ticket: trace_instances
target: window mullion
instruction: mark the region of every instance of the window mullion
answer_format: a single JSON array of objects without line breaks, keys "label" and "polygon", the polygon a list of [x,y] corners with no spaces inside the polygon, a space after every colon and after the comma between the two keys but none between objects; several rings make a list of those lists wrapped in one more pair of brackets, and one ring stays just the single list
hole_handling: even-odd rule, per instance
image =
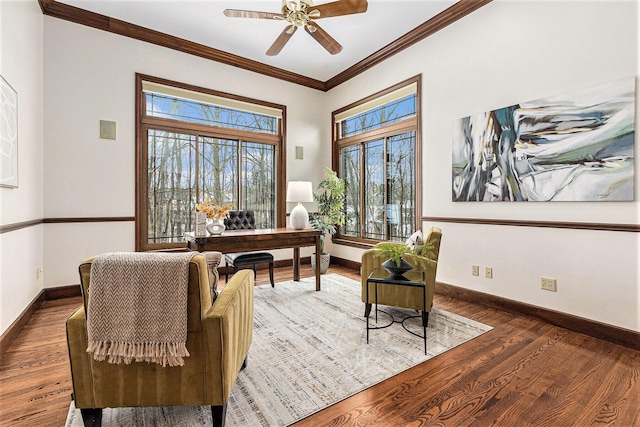
[{"label": "window mullion", "polygon": [[362,141],[366,141],[383,138],[397,134],[405,133],[416,129],[417,118],[413,117],[414,118],[407,119],[399,123],[389,125],[383,128],[377,129],[353,136],[338,139],[337,143],[339,147],[356,144]]},{"label": "window mullion", "polygon": [[384,202],[383,204],[384,220],[383,225],[384,235],[384,239],[388,241],[389,235],[388,210],[389,198],[389,191],[388,166],[389,160],[388,143],[388,139],[383,137],[383,160],[382,164],[383,170],[384,194],[383,198]]},{"label": "window mullion", "polygon": [[360,144],[360,165],[359,169],[360,175],[360,195],[359,202],[360,206],[359,215],[360,230],[359,235],[360,237],[364,235],[365,217],[365,179],[366,179],[364,166],[365,158],[364,151],[365,144],[364,142]]},{"label": "window mullion", "polygon": [[177,120],[171,119],[152,117],[144,117],[142,123],[158,128],[173,129],[178,129],[181,131],[197,132],[215,137],[229,139],[227,138],[250,139],[256,142],[272,144],[277,146],[281,139],[280,135],[273,135],[221,127],[194,123],[182,122]]},{"label": "window mullion", "polygon": [[238,205],[237,210],[244,209],[244,204],[242,199],[243,195],[243,185],[245,184],[245,180],[243,174],[243,156],[244,152],[243,148],[244,144],[243,143],[244,141],[240,139],[238,142],[238,153],[237,157],[238,161],[238,176],[237,195]]},{"label": "window mullion", "polygon": [[196,133],[195,152],[195,203],[201,203],[200,196],[200,172],[199,174],[200,166],[200,148],[202,135]]}]

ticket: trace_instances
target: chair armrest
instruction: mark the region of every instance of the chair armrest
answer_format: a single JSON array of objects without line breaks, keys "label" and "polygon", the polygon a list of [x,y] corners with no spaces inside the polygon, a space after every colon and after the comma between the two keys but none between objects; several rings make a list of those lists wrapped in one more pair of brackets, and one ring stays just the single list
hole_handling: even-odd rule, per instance
[{"label": "chair armrest", "polygon": [[205,258],[207,262],[209,283],[213,300],[217,295],[217,288],[219,280],[219,276],[218,267],[220,265],[222,258],[222,253],[217,251],[209,251],[201,253]]},{"label": "chair armrest", "polygon": [[376,256],[375,250],[371,249],[364,251],[361,257],[361,280],[363,293],[366,285],[366,281],[369,276],[376,268],[380,267],[384,260],[380,257]]},{"label": "chair armrest", "polygon": [[254,279],[253,272],[248,270],[242,270],[233,275],[203,318],[204,344],[206,364],[207,392],[212,394],[206,398],[218,405],[226,403],[238,373],[247,356],[252,341],[253,329],[254,289]]},{"label": "chair armrest", "polygon": [[87,338],[86,319],[84,306],[81,306],[69,317],[66,323],[66,327],[68,351],[71,368],[71,373],[76,406],[82,408],[95,407],[91,381],[91,369],[90,354],[86,352],[87,346]]},{"label": "chair armrest", "polygon": [[437,261],[432,260],[432,259],[416,255],[407,254],[403,257],[409,263],[414,266],[414,269],[425,272],[425,281],[427,293],[427,301],[430,305],[433,301],[435,290],[436,277],[437,265]]}]

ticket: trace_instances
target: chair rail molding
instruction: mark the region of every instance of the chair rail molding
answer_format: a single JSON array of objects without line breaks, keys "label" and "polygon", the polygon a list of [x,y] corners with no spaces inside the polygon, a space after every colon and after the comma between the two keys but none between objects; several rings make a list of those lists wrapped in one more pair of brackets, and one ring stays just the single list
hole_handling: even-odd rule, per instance
[{"label": "chair rail molding", "polygon": [[136,220],[134,216],[126,217],[78,217],[56,218],[43,218],[2,225],[0,225],[0,234],[19,230],[43,224],[77,223],[113,222],[132,222]]},{"label": "chair rail molding", "polygon": [[603,231],[628,232],[640,232],[640,225],[636,224],[604,223],[571,222],[549,221],[535,221],[513,220],[495,219],[473,218],[445,217],[422,216],[421,222],[437,222],[482,225],[509,226],[548,228]]}]

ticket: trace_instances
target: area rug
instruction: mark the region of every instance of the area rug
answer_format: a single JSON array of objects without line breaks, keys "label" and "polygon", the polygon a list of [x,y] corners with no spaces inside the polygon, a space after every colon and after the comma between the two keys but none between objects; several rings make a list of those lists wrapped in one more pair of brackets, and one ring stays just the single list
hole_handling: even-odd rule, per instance
[{"label": "area rug", "polygon": [[[366,341],[366,330],[360,282],[335,274],[322,275],[322,291],[315,292],[315,278],[279,283],[273,288],[267,285],[255,288],[254,338],[249,355],[247,368],[240,373],[229,400],[226,421],[226,426],[287,426],[316,412],[489,331],[491,327],[455,314],[434,308],[429,317],[427,352],[425,356],[423,339],[409,333],[398,323],[387,328],[370,331],[369,345]],[[107,409],[103,411],[103,427],[122,426],[194,426],[211,425],[210,407],[166,407],[162,408],[129,408]],[[80,413],[71,403],[66,427],[82,427],[82,421]],[[384,310],[396,318],[417,315],[415,311],[384,307]],[[422,329],[419,317],[405,321],[406,328],[420,334]],[[379,314],[379,324],[389,323],[387,314]]]}]

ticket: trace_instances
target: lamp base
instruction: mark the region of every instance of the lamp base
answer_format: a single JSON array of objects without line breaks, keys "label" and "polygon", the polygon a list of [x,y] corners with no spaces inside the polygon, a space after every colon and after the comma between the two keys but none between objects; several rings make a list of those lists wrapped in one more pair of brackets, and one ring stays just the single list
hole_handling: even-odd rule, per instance
[{"label": "lamp base", "polygon": [[299,202],[292,210],[290,214],[290,223],[293,228],[297,230],[301,230],[307,228],[309,224],[309,218],[308,213],[304,206]]}]

